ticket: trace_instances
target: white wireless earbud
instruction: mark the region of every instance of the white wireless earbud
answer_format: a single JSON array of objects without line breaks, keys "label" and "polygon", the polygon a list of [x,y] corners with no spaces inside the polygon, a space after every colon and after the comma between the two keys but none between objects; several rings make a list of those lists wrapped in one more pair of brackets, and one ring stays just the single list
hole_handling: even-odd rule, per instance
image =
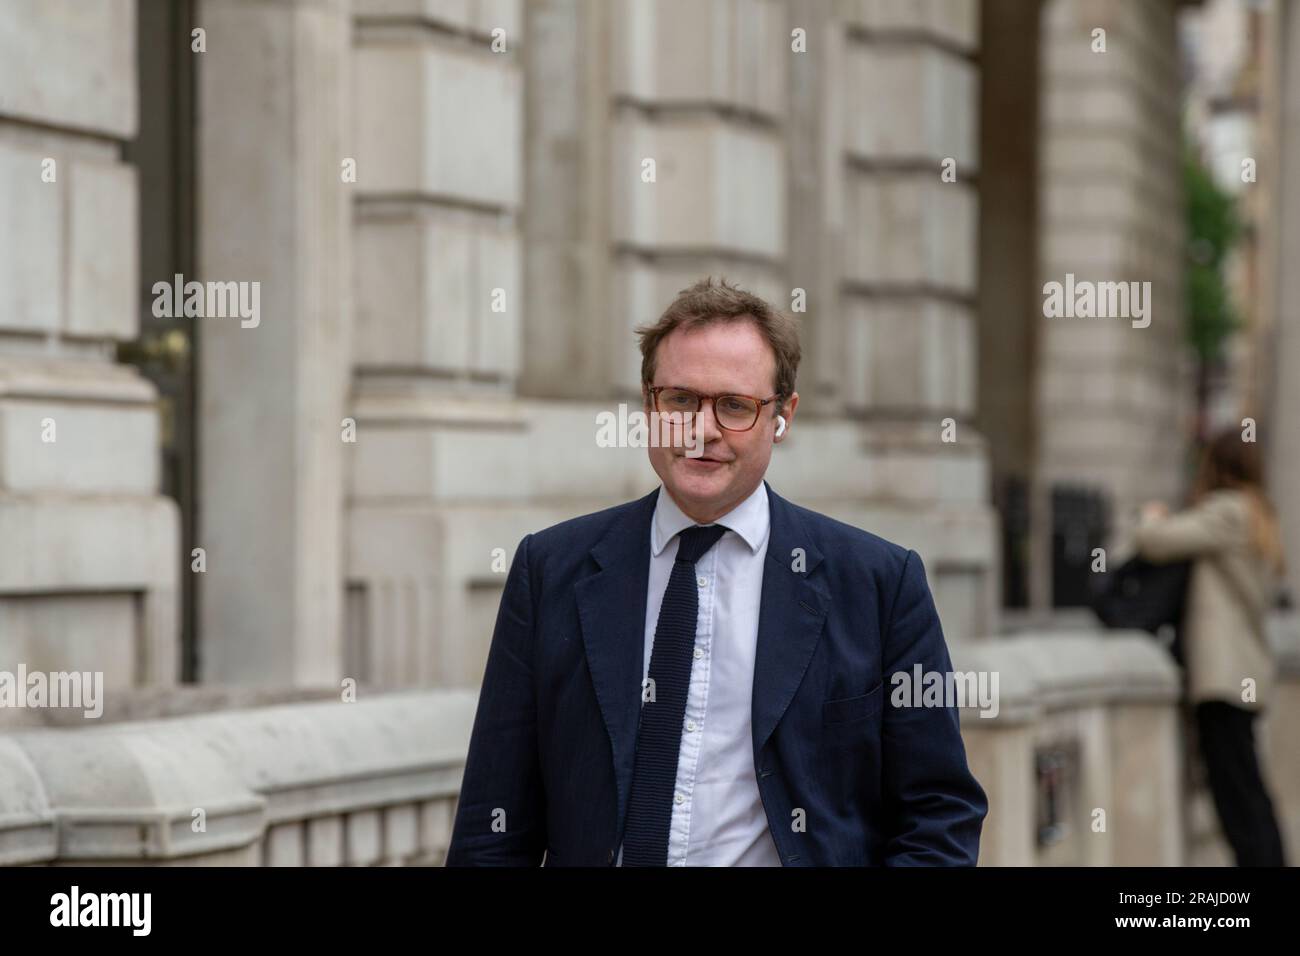
[{"label": "white wireless earbud", "polygon": [[776,437],[780,437],[784,432],[786,428],[786,421],[783,416],[777,415],[778,426],[775,433]]}]

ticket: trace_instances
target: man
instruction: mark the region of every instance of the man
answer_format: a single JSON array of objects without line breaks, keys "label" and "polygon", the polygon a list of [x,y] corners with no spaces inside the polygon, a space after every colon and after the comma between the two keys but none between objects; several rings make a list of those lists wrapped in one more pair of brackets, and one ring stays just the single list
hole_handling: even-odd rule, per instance
[{"label": "man", "polygon": [[885,683],[896,672],[949,672],[951,663],[920,559],[915,553],[782,499],[764,480],[774,444],[787,440],[799,400],[794,384],[801,351],[794,321],[747,292],[707,279],[682,292],[654,326],[637,330],[641,338],[644,412],[665,416],[676,443],[652,443],[648,456],[662,486],[641,499],[525,535],[515,554],[499,610],[471,739],[447,865],[974,865],[988,801],[968,769],[955,708],[887,706]]}]

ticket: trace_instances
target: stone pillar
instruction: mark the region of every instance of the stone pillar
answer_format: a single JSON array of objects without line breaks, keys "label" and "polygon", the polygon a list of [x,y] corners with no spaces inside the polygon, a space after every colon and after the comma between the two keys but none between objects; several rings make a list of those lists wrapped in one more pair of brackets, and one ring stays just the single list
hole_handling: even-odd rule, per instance
[{"label": "stone pillar", "polygon": [[789,268],[793,286],[804,291],[807,310],[800,315],[803,355],[798,384],[801,401],[799,414],[805,421],[839,414],[843,400],[843,319],[837,307],[845,247],[844,166],[846,102],[852,98],[844,82],[844,26],[831,4],[807,4],[789,8],[786,20],[792,46],[801,33],[807,49],[802,54],[790,55],[790,96],[787,138],[791,174],[788,178],[789,210]]},{"label": "stone pillar", "polygon": [[524,329],[519,391],[526,396],[606,398],[609,390],[609,358],[622,325],[610,321],[609,214],[611,144],[609,89],[612,58],[608,37],[613,5],[606,0],[541,0],[525,4],[526,34],[534,40],[525,52],[525,102],[524,179],[529,208],[522,228],[526,249],[524,280],[531,319]]},{"label": "stone pillar", "polygon": [[[115,343],[134,339],[138,326],[138,200],[135,170],[120,161],[121,145],[137,132],[135,4],[130,0],[85,4],[70,0],[0,5],[0,207],[5,213],[0,238],[0,669],[102,671],[107,692],[177,681],[178,514],[173,501],[159,496],[158,422],[155,388],[132,369],[114,362]],[[0,710],[0,725],[37,718],[30,710]]]},{"label": "stone pillar", "polygon": [[[525,422],[514,399],[524,315],[531,307],[523,285],[519,219],[523,200],[523,59],[527,46],[521,0],[471,0],[436,4],[413,0],[354,0],[354,38],[357,170],[355,214],[357,331],[353,363],[357,439],[349,465],[346,672],[362,682],[384,687],[438,684],[478,686],[504,575],[494,571],[494,547],[508,568],[511,549],[534,524],[502,501],[532,496]],[[538,344],[560,330],[537,329]]]},{"label": "stone pillar", "polygon": [[303,685],[337,680],[341,670],[343,462],[352,447],[340,440],[347,392],[351,202],[356,186],[342,181],[343,161],[355,157],[347,120],[350,97],[350,4],[344,0],[201,0],[194,21],[207,35],[198,70],[198,281],[260,282],[260,322],[249,328],[238,318],[198,318],[200,477],[198,541],[207,554],[199,589],[200,674],[204,681]]},{"label": "stone pillar", "polygon": [[1270,244],[1268,293],[1273,324],[1273,362],[1270,410],[1261,438],[1269,455],[1271,490],[1279,510],[1288,565],[1287,583],[1293,599],[1300,602],[1300,425],[1296,424],[1300,413],[1300,270],[1294,266],[1300,261],[1300,184],[1295,181],[1294,171],[1300,168],[1300,11],[1290,4],[1279,4],[1275,11],[1277,37],[1276,64],[1271,73],[1277,141],[1271,171],[1266,167],[1268,187],[1274,192],[1274,219],[1269,236]]},{"label": "stone pillar", "polygon": [[[1117,3],[1106,0],[1046,0],[1041,25],[1041,136],[1039,182],[1039,286],[1073,275],[1076,282],[1151,282],[1150,326],[1134,327],[1131,318],[1041,317],[1037,405],[1038,467],[1043,490],[1058,483],[1093,486],[1110,495],[1117,540],[1122,537],[1144,500],[1158,498],[1176,505],[1184,492],[1184,463],[1192,395],[1183,310],[1184,202],[1175,2]],[[1105,30],[1105,52],[1095,52],[1096,30]],[[1036,532],[1041,541],[1051,530],[1041,525]]]},{"label": "stone pillar", "polygon": [[[975,1],[900,3],[848,0],[833,7],[790,5],[790,29],[808,24],[809,53],[794,53],[793,93],[799,102],[792,188],[799,199],[792,210],[792,285],[815,288],[805,322],[811,346],[806,411],[828,419],[824,428],[810,420],[777,455],[772,468],[804,502],[918,550],[925,561],[949,639],[985,637],[993,630],[998,608],[995,517],[990,507],[986,446],[975,426],[977,359],[978,87],[979,4]],[[823,116],[815,125],[807,114],[820,108]]]}]

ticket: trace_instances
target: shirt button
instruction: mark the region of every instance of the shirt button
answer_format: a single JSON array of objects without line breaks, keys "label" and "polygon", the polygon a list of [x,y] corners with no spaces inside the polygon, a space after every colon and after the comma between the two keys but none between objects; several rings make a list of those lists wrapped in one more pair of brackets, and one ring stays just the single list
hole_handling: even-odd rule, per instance
[{"label": "shirt button", "polygon": [[674,800],[676,804],[683,804],[685,801],[685,797],[680,793],[676,793],[674,796]]},{"label": "shirt button", "polygon": [[697,577],[697,582],[700,587],[706,587],[708,582],[707,578],[703,576]]},{"label": "shirt button", "polygon": [[703,658],[704,654],[701,648],[696,648],[693,653],[694,659],[698,660]]},{"label": "shirt button", "polygon": [[686,726],[687,730],[691,732],[695,731],[697,726],[693,720],[688,720]]}]

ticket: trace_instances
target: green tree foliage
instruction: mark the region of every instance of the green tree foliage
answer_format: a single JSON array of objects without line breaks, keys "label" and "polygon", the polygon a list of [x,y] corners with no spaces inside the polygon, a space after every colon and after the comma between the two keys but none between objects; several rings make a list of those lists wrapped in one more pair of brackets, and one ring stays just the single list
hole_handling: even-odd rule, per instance
[{"label": "green tree foliage", "polygon": [[1189,341],[1203,364],[1212,364],[1221,358],[1225,340],[1237,328],[1239,320],[1230,299],[1223,272],[1223,261],[1241,233],[1241,225],[1236,212],[1233,197],[1219,187],[1193,150],[1188,149],[1185,156],[1184,171],[1188,244],[1187,249],[1186,290],[1187,330]]}]

